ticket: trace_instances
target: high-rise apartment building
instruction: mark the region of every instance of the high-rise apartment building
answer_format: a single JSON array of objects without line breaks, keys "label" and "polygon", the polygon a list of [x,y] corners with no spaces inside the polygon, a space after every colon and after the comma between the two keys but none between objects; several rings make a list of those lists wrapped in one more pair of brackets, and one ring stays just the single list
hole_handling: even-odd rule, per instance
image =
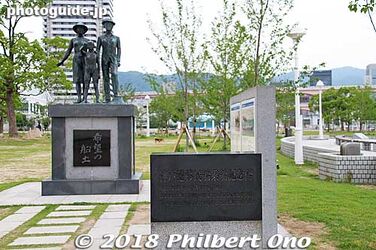
[{"label": "high-rise apartment building", "polygon": [[371,65],[367,65],[366,69],[365,84],[366,85],[376,85],[376,64],[369,64]]},{"label": "high-rise apartment building", "polygon": [[[72,28],[76,23],[81,22],[85,24],[88,28],[88,31],[85,35],[86,38],[96,42],[98,37],[103,33],[102,18],[99,13],[104,14],[107,16],[113,17],[113,0],[53,0],[49,7],[54,9],[63,8],[72,10],[73,9],[85,9],[91,11],[86,15],[74,15],[68,10],[61,16],[62,12],[58,12],[56,18],[46,17],[44,19],[44,37],[56,37],[58,36],[64,38],[71,39],[76,36],[76,35]],[[57,90],[52,93],[56,102],[71,102],[76,100],[76,96],[75,87],[73,86],[72,90],[68,91]],[[67,70],[66,72],[68,79],[73,80],[72,71]],[[101,11],[105,9],[105,13]]]}]

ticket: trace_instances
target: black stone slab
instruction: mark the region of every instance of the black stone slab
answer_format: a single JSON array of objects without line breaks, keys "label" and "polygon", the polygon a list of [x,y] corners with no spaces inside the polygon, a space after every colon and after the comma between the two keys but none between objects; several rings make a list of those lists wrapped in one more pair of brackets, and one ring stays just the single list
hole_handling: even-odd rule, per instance
[{"label": "black stone slab", "polygon": [[50,179],[42,181],[42,196],[63,195],[82,195],[105,194],[138,194],[142,187],[142,183],[140,182],[141,174],[139,173],[131,177],[132,179],[103,180],[52,180]]},{"label": "black stone slab", "polygon": [[65,157],[66,143],[65,136],[66,138],[65,123],[65,118],[54,118],[56,119],[52,119],[52,178],[55,180],[62,180],[66,179],[66,166]]},{"label": "black stone slab", "polygon": [[111,130],[73,130],[73,167],[111,167]]},{"label": "black stone slab", "polygon": [[126,105],[104,104],[71,104],[67,105],[61,104],[57,104],[55,105],[49,105],[49,116],[52,117],[112,117],[134,117],[135,113],[135,105]]},{"label": "black stone slab", "polygon": [[155,154],[151,155],[151,222],[178,222],[201,221],[232,221],[261,220],[262,216],[262,203],[261,194],[262,190],[261,171],[261,154],[182,154]]}]

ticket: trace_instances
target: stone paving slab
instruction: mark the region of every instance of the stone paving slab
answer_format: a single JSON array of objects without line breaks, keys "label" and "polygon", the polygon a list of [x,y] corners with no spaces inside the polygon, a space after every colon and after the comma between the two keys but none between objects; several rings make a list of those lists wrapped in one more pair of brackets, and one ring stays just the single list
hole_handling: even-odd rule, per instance
[{"label": "stone paving slab", "polygon": [[130,205],[109,205],[106,210],[106,212],[115,212],[128,211],[130,207]]},{"label": "stone paving slab", "polygon": [[127,232],[128,235],[150,235],[151,233],[151,225],[149,224],[137,224],[133,225],[130,225]]},{"label": "stone paving slab", "polygon": [[93,205],[71,205],[65,206],[67,205],[61,205],[63,206],[59,206],[56,210],[57,211],[74,210],[92,210],[97,206]]},{"label": "stone paving slab", "polygon": [[[102,239],[104,234],[110,234],[117,235],[119,234],[128,212],[130,206],[128,204],[127,206],[123,205],[113,205],[108,207],[105,211],[100,217],[89,232],[88,234],[92,236],[95,239]],[[90,249],[95,249],[93,245]],[[108,218],[110,217],[118,217],[116,218]]]},{"label": "stone paving slab", "polygon": [[25,249],[26,248],[21,248],[21,250],[62,250],[62,247],[53,247],[49,248],[27,248]]},{"label": "stone paving slab", "polygon": [[1,192],[0,193],[0,206],[25,205],[36,205],[59,204],[65,204],[65,205],[78,203],[82,202],[99,203],[107,203],[130,202],[128,203],[137,202],[150,202],[150,180],[143,180],[141,184],[142,188],[139,195],[98,195],[56,196],[41,196],[41,182],[35,182],[25,183],[6,190]]},{"label": "stone paving slab", "polygon": [[45,208],[45,206],[40,206],[38,207],[24,207],[16,211],[15,213],[8,216],[2,220],[0,222],[0,238],[4,237],[6,235],[32,218]]},{"label": "stone paving slab", "polygon": [[73,233],[77,231],[79,227],[79,225],[75,226],[50,226],[36,227],[30,228],[27,232],[26,230],[25,235],[34,234],[47,234],[66,233]]},{"label": "stone paving slab", "polygon": [[46,216],[49,217],[67,217],[84,216],[88,216],[93,212],[89,210],[80,211],[78,210],[76,211],[64,211],[52,212]]},{"label": "stone paving slab", "polygon": [[121,212],[108,212],[104,213],[101,217],[103,219],[124,219],[128,212],[128,210]]},{"label": "stone paving slab", "polygon": [[57,244],[64,244],[69,240],[70,236],[71,235],[66,235],[62,236],[50,236],[30,237],[21,237],[17,239],[8,246],[14,246],[33,245],[38,245]]},{"label": "stone paving slab", "polygon": [[41,212],[45,207],[46,206],[31,206],[27,207],[23,207],[16,211],[14,214],[33,214]]},{"label": "stone paving slab", "polygon": [[53,247],[51,248],[28,248],[23,250],[60,250],[63,248],[59,247]]},{"label": "stone paving slab", "polygon": [[44,219],[42,220],[37,224],[42,225],[47,225],[64,224],[79,224],[85,221],[87,219],[83,217],[76,217],[74,218],[58,218]]}]

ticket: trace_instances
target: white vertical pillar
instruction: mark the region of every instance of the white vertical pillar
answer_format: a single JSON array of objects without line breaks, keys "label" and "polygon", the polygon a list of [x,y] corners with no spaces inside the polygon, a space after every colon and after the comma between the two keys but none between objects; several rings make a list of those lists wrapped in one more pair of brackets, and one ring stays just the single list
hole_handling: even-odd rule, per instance
[{"label": "white vertical pillar", "polygon": [[147,127],[146,136],[149,137],[150,137],[150,121],[149,106],[149,102],[147,102],[146,110],[147,114]]},{"label": "white vertical pillar", "polygon": [[[295,152],[294,156],[295,164],[300,165],[304,164],[303,153],[303,128],[301,112],[300,107],[300,94],[298,86],[297,85],[295,96],[295,116],[296,120],[295,129]],[[295,55],[295,67],[294,71],[295,79],[294,79],[297,84],[299,80],[299,67],[298,52],[296,48]]]},{"label": "white vertical pillar", "polygon": [[319,97],[319,137],[320,139],[324,139],[323,129],[323,125],[322,110],[322,91],[320,88]]},{"label": "white vertical pillar", "polygon": [[30,100],[28,103],[28,115],[31,115],[32,110],[30,109],[32,108],[31,105]]}]

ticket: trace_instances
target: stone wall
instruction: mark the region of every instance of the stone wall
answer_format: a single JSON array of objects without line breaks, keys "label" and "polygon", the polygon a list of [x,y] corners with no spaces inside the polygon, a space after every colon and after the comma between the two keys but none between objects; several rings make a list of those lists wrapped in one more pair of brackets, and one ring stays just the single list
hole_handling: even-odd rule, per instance
[{"label": "stone wall", "polygon": [[[329,150],[315,147],[304,146],[303,149],[304,160],[314,162],[319,164],[319,175],[321,179],[329,179],[338,182],[349,182],[357,184],[376,184],[376,156],[343,156],[339,155],[339,152]],[[294,157],[294,137],[290,137],[281,139],[281,151],[283,154],[292,158]]]},{"label": "stone wall", "polygon": [[349,182],[357,184],[376,184],[376,156],[343,156],[335,154],[325,153],[319,153],[319,173],[320,179],[330,179],[337,182]]},{"label": "stone wall", "polygon": [[[336,151],[325,149],[307,146],[303,146],[303,154],[304,160],[313,162],[318,163],[319,157],[318,153],[336,153]],[[286,138],[281,139],[281,152],[285,155],[294,158],[295,142],[295,137],[290,137]]]}]

